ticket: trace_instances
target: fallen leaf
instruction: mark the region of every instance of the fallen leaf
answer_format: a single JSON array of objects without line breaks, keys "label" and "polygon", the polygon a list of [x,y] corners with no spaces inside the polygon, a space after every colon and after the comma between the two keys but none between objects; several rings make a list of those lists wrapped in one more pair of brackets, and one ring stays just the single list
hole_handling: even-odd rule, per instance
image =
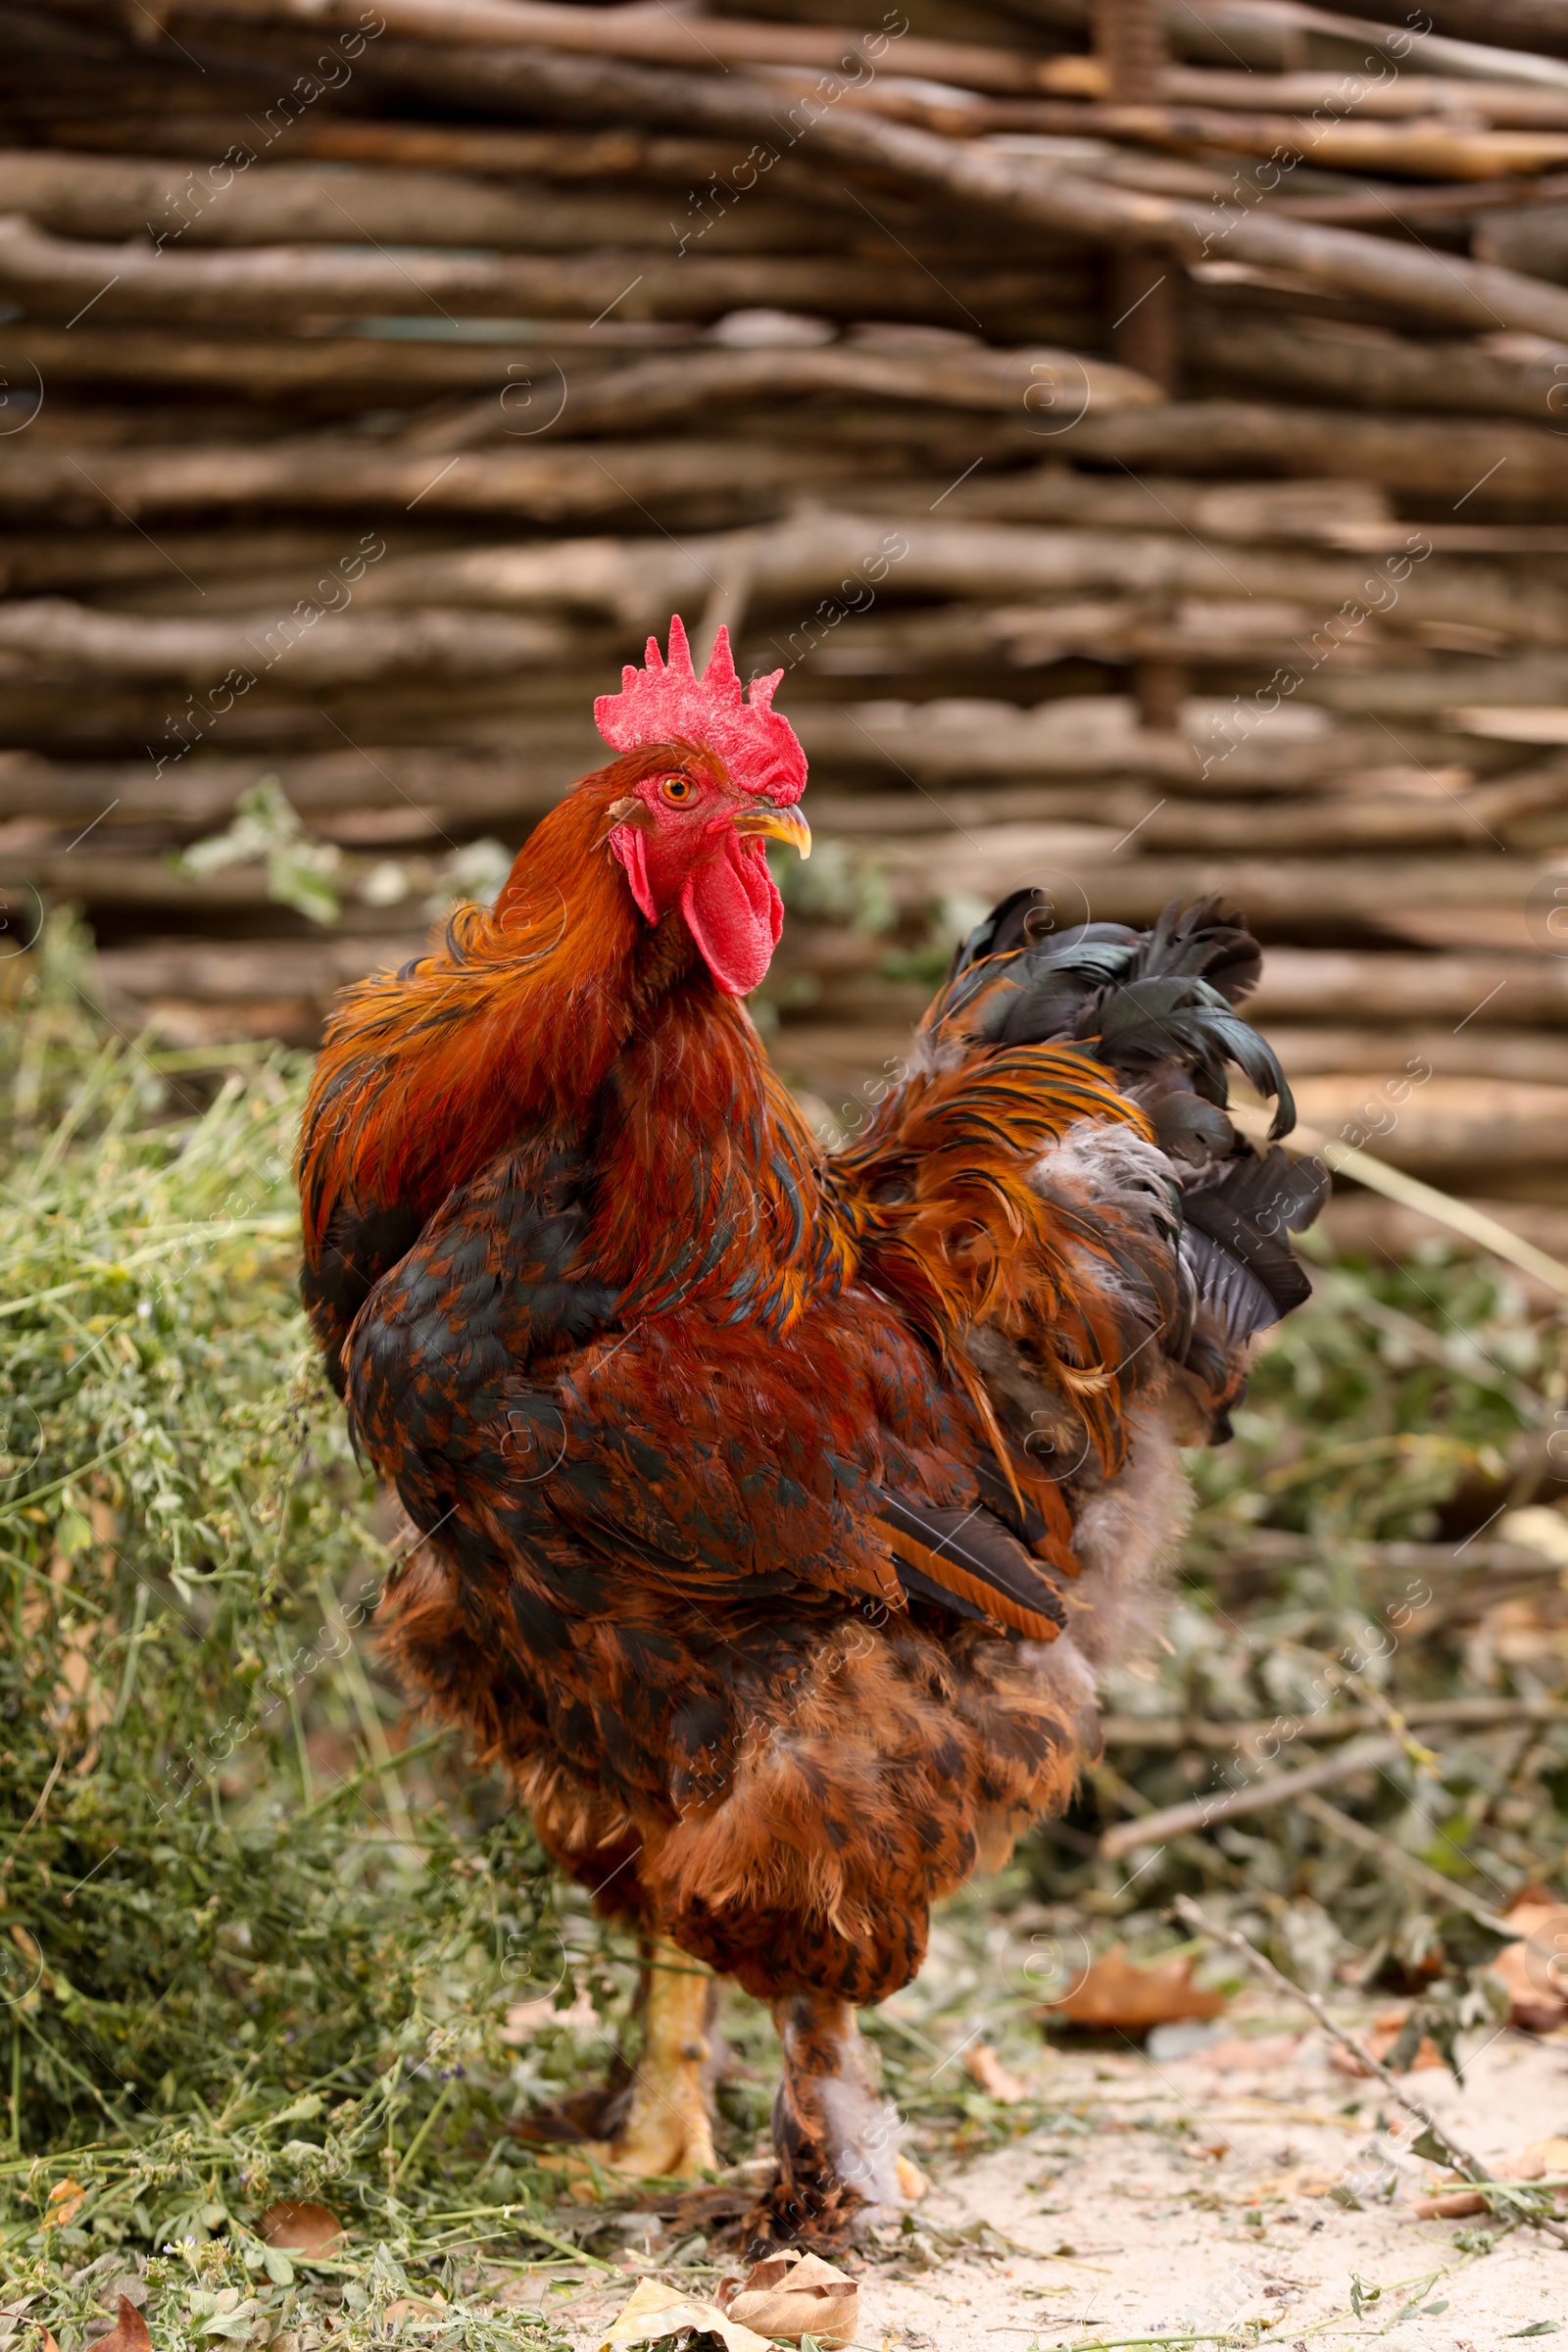
[{"label": "fallen leaf", "polygon": [[1046,2016],[1087,2028],[1141,2033],[1156,2025],[1213,2018],[1222,2013],[1228,2003],[1225,1993],[1199,1988],[1192,1984],[1193,1958],[1186,1956],[1142,1967],[1129,1960],[1122,1944],[1114,1944],[1093,1962],[1076,1988],[1059,2002],[1047,2004]]},{"label": "fallen leaf", "polygon": [[1023,2102],[1029,2095],[1025,2085],[1007,2070],[993,2047],[983,2040],[969,2044],[963,2055],[964,2069],[981,2088],[1000,2103],[1010,2105]]},{"label": "fallen leaf", "polygon": [[419,2319],[439,2319],[446,2308],[445,2299],[438,2294],[428,2299],[399,2297],[387,2305],[381,2316],[384,2323],[394,2327],[407,2318]]},{"label": "fallen leaf", "polygon": [[652,2278],[642,2278],[599,2347],[599,2352],[614,2352],[617,2347],[658,2342],[684,2329],[700,2334],[708,2332],[717,2336],[727,2352],[772,2352],[768,2340],[712,2304]]},{"label": "fallen leaf", "polygon": [[39,2227],[45,2231],[60,2227],[71,2226],[85,2200],[86,2192],[75,2180],[68,2177],[57,2184],[49,2193],[46,2210]]},{"label": "fallen leaf", "polygon": [[1235,2036],[1207,2044],[1192,2054],[1192,2062],[1216,2071],[1265,2072],[1290,2064],[1299,2053],[1304,2036],[1297,2034],[1250,2039]]},{"label": "fallen leaf", "polygon": [[[1495,2167],[1497,2179],[1520,2182],[1568,2176],[1568,2137],[1547,2137],[1527,2145],[1519,2154]],[[1419,2218],[1459,2218],[1488,2210],[1488,2200],[1456,2179],[1453,2187],[1445,2186],[1418,2203],[1415,2210]],[[1558,2203],[1568,2202],[1568,2188],[1553,2192]]]},{"label": "fallen leaf", "polygon": [[[1568,2137],[1550,2136],[1528,2144],[1504,2169],[1510,2179],[1522,2181],[1568,2178]],[[1568,2201],[1568,2189],[1560,2188],[1554,2192],[1558,2203]]]},{"label": "fallen leaf", "polygon": [[1488,2200],[1478,2191],[1463,2188],[1444,2191],[1417,2201],[1414,2209],[1417,2219],[1457,2219],[1485,2213],[1489,2210]]},{"label": "fallen leaf", "polygon": [[152,2352],[152,2339],[146,2323],[141,2314],[128,2298],[122,2295],[119,2299],[116,2324],[110,2332],[96,2340],[92,2352]]},{"label": "fallen leaf", "polygon": [[[1362,2036],[1362,2045],[1366,2053],[1379,2063],[1385,2063],[1397,2042],[1405,2025],[1405,2013],[1392,2009],[1379,2015]],[[1355,2079],[1368,2078],[1374,2070],[1339,2044],[1330,2051],[1330,2064],[1336,2071]],[[1423,2036],[1407,2071],[1411,2072],[1443,2067],[1445,2062],[1431,2036]]]},{"label": "fallen leaf", "polygon": [[1568,2023],[1568,1905],[1518,1899],[1506,1914],[1509,1925],[1519,1928],[1520,1940],[1502,1946],[1488,1965],[1487,1972],[1500,1983],[1509,2000],[1508,2024],[1519,2029],[1544,2034]]},{"label": "fallen leaf", "polygon": [[331,2211],[318,2203],[282,2199],[269,2206],[259,2218],[256,2230],[266,2244],[287,2251],[311,2254],[324,2251],[343,2237],[343,2225]]},{"label": "fallen leaf", "polygon": [[929,2179],[906,2153],[900,2151],[896,2157],[896,2174],[899,2192],[906,2202],[912,2204],[920,2201],[931,2192],[932,2183]]},{"label": "fallen leaf", "polygon": [[842,2346],[852,2343],[858,2326],[858,2286],[854,2279],[818,2256],[788,2247],[756,2263],[744,2282],[725,2280],[718,2289],[727,2315],[772,2338],[796,2343],[808,2335],[822,2346]]}]

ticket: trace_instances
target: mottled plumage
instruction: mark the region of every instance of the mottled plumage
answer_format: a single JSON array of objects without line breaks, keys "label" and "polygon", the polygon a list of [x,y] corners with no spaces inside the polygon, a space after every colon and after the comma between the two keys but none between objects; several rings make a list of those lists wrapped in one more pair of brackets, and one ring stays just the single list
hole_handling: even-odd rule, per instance
[{"label": "mottled plumage", "polygon": [[906,1984],[922,1960],[931,1903],[1000,1857],[1034,1813],[1062,1804],[1096,1741],[1092,1673],[1181,1523],[1172,1445],[1219,1427],[1245,1377],[1246,1340],[1299,1290],[1283,1233],[1315,1206],[1314,1181],[1238,1142],[1222,1112],[1227,1058],[1288,1101],[1267,1054],[1228,1001],[1256,974],[1253,943],[1203,908],[1142,936],[1103,924],[1052,943],[1023,893],[969,941],[918,1036],[909,1068],[859,1142],[830,1158],[776,1077],[725,974],[769,917],[749,879],[735,947],[705,945],[658,833],[629,859],[624,834],[658,826],[673,770],[745,836],[767,822],[731,790],[710,747],[639,744],[576,788],[531,836],[493,913],[460,908],[438,952],[348,993],[328,1031],[301,1140],[308,1305],[360,1445],[400,1494],[416,1536],[386,1607],[388,1646],[414,1690],[512,1777],[553,1853],[615,1913],[773,2000],[802,2053],[780,2109],[781,2184],[759,2221],[760,2234],[831,2237],[858,2202],[885,2203],[885,2165],[857,2178],[843,2120],[871,2097],[846,2045],[838,2108],[812,2091],[850,2013]]}]

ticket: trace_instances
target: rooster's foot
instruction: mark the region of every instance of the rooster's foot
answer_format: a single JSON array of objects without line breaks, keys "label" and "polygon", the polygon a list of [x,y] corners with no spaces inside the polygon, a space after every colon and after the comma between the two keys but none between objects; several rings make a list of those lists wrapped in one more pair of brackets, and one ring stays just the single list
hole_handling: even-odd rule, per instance
[{"label": "rooster's foot", "polygon": [[614,2135],[586,2150],[605,2170],[626,2177],[694,2180],[717,2169],[710,2089],[715,1979],[667,1940],[658,1938],[649,1951],[643,2047]]},{"label": "rooster's foot", "polygon": [[897,2152],[897,2110],[874,2087],[867,2056],[851,2004],[826,1995],[795,1995],[774,2002],[774,2016],[785,2063],[773,2116],[773,2142],[779,2171],[747,2222],[748,2250],[754,2260],[779,2246],[792,2245],[827,2256],[844,2251],[858,2229],[895,2219],[914,2193],[917,2174]]}]

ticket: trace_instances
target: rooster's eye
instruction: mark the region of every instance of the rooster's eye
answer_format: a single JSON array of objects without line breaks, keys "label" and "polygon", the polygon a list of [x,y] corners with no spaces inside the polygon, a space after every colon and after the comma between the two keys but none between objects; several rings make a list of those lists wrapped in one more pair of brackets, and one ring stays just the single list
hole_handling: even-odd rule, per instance
[{"label": "rooster's eye", "polygon": [[695,788],[691,780],[683,776],[674,775],[663,778],[660,788],[662,796],[667,803],[678,806],[689,804],[694,795]]}]

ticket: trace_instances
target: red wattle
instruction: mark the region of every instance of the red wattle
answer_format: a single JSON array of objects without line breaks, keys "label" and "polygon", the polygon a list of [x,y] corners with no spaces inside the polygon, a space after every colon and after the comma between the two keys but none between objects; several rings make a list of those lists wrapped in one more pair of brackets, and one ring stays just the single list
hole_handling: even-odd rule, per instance
[{"label": "red wattle", "polygon": [[703,858],[688,878],[681,893],[681,911],[719,989],[742,996],[758,986],[765,974],[784,922],[782,903],[769,871],[761,842],[727,832],[712,854]]}]

